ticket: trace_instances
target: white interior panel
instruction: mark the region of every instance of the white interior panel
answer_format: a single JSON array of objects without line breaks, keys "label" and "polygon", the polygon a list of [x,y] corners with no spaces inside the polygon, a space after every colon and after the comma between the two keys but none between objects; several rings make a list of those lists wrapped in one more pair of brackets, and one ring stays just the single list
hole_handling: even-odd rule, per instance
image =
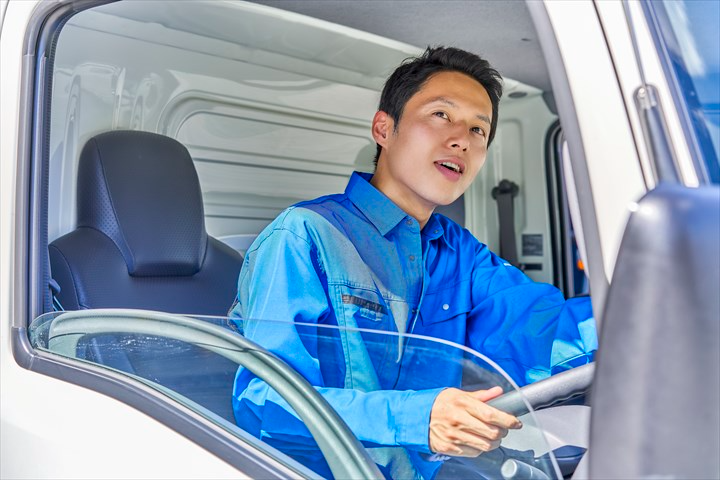
[{"label": "white interior panel", "polygon": [[[501,102],[498,129],[484,168],[466,194],[466,225],[475,236],[490,247],[495,253],[500,253],[499,226],[497,204],[491,194],[493,188],[503,179],[511,180],[519,186],[519,192],[514,201],[516,241],[519,261],[524,264],[540,264],[540,270],[526,270],[527,274],[536,281],[552,282],[553,277],[545,159],[545,139],[549,128],[556,118],[548,109],[539,92],[535,91],[522,98],[505,97]],[[542,235],[542,255],[523,255],[523,235]]]},{"label": "white interior panel", "polygon": [[[404,59],[422,49],[293,13],[246,3],[186,4],[181,15],[169,11],[165,2],[120,3],[85,11],[72,18],[60,35],[56,56],[52,115],[49,235],[50,241],[75,228],[75,179],[80,148],[91,136],[110,129],[136,129],[161,133],[177,139],[187,147],[196,164],[205,203],[206,227],[211,235],[228,239],[257,235],[284,207],[299,201],[342,191],[352,170],[372,171],[375,146],[369,130],[385,77]],[[485,169],[465,197],[466,224],[479,239],[498,251],[497,207],[489,192],[503,177],[514,181],[522,187],[515,203],[520,262],[541,264],[541,270],[527,272],[538,280],[551,281],[547,197],[544,176],[544,136],[553,119],[537,90],[507,78],[499,126]],[[545,256],[522,257],[522,234],[542,234]],[[526,93],[522,98],[508,98],[510,92]],[[228,21],[240,12],[240,23]]]}]

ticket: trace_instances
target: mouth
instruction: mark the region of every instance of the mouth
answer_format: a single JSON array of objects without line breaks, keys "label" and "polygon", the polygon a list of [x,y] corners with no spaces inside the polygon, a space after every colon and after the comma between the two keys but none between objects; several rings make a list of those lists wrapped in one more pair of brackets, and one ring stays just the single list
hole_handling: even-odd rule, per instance
[{"label": "mouth", "polygon": [[447,161],[440,161],[436,162],[437,165],[450,171],[460,174],[464,173],[465,168],[462,164],[451,161],[445,160]]}]

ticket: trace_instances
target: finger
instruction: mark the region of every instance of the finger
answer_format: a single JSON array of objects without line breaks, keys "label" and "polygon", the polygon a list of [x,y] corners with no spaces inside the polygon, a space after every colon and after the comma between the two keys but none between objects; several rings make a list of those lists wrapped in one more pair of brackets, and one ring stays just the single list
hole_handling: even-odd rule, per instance
[{"label": "finger", "polygon": [[[466,410],[459,410],[456,414],[446,425],[436,425],[439,427],[438,432],[442,431],[442,438],[447,439],[456,439],[461,438],[467,439],[469,435],[482,439],[489,442],[499,442],[507,436],[508,432],[507,428],[497,426],[486,422],[477,418]],[[431,423],[431,428],[436,426]],[[464,435],[462,438],[459,435]]]},{"label": "finger", "polygon": [[468,446],[462,446],[462,448],[459,454],[453,456],[463,457],[470,458],[475,458],[479,456],[484,452],[483,450],[479,450]]},{"label": "finger", "polygon": [[450,442],[462,453],[457,453],[454,455],[467,456],[476,456],[483,452],[488,452],[500,446],[501,442],[501,439],[497,439],[493,440],[464,431],[456,431],[452,436]]},{"label": "finger", "polygon": [[456,445],[452,444],[454,445],[450,445],[446,451],[439,451],[435,452],[445,455],[449,455],[455,457],[462,457],[473,458],[477,457],[483,453],[483,450],[478,450],[468,446],[464,445]]},{"label": "finger", "polygon": [[490,441],[499,441],[507,435],[508,431],[506,427],[499,426],[487,422],[479,418],[468,411],[464,411],[458,419],[457,425],[459,430],[466,432],[472,435],[486,439]]},{"label": "finger", "polygon": [[476,457],[484,451],[482,450],[458,441],[452,441],[448,440],[446,441],[438,442],[433,446],[432,451],[436,453],[458,457]]},{"label": "finger", "polygon": [[518,429],[522,427],[522,423],[514,416],[490,406],[482,402],[477,402],[467,412],[482,422],[491,424],[504,429]]},{"label": "finger", "polygon": [[[498,445],[492,442],[477,442],[469,439],[465,442],[459,441],[454,441],[438,442],[432,450],[437,453],[459,457],[476,457],[483,453],[498,447]],[[467,443],[473,443],[471,445]]]},{"label": "finger", "polygon": [[502,387],[498,386],[495,386],[487,390],[480,390],[473,392],[475,398],[483,402],[486,402],[501,395],[503,391]]}]

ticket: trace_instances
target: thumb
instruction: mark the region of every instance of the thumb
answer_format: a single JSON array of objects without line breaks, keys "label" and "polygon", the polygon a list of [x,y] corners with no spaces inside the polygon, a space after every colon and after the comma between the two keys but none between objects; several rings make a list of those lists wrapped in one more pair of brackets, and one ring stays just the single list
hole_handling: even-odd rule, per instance
[{"label": "thumb", "polygon": [[495,386],[487,390],[479,390],[474,392],[475,398],[483,402],[486,402],[501,395],[503,393],[503,389],[499,386]]}]

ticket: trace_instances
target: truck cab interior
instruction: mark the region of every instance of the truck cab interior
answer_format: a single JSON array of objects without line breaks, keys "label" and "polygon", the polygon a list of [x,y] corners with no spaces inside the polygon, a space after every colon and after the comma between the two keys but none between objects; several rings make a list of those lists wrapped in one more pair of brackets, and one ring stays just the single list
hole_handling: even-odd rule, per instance
[{"label": "truck cab interior", "polygon": [[[717,424],[718,382],[701,382],[705,398],[652,405],[663,371],[678,379],[687,368],[705,376],[717,368],[720,271],[718,252],[717,155],[705,163],[677,158],[662,170],[662,149],[637,132],[650,132],[641,114],[622,113],[634,101],[625,90],[631,74],[607,84],[593,69],[610,64],[609,74],[622,76],[608,47],[587,72],[578,72],[572,58],[593,55],[593,47],[575,53],[551,32],[554,18],[532,2],[267,0],[248,2],[69,2],[49,11],[37,47],[44,62],[28,100],[34,127],[27,129],[32,187],[28,192],[29,291],[28,316],[33,355],[66,356],[80,363],[69,374],[35,360],[31,369],[100,391],[155,417],[242,471],[264,477],[277,461],[301,477],[317,476],[282,452],[261,444],[235,426],[230,400],[236,366],[246,361],[264,375],[285,379],[274,387],[281,391],[297,380],[280,365],[258,364],[239,333],[226,317],[234,299],[244,253],[255,238],[286,206],[343,190],[352,171],[372,172],[376,147],[369,130],[385,78],[403,60],[435,45],[458,46],[485,57],[505,77],[496,136],[483,170],[457,203],[438,209],[536,281],[555,285],[568,297],[591,294],[601,332],[599,362],[519,390],[483,358],[463,356],[463,368],[485,380],[500,378],[514,394],[503,399],[505,409],[530,416],[527,437],[509,441],[513,451],[535,451],[529,462],[519,456],[479,461],[477,470],[490,478],[619,477],[648,474],[647,458],[663,472],[717,472],[717,438],[699,423]],[[321,406],[315,414],[305,412],[334,476],[377,476],[377,471],[350,432]],[[666,446],[644,450],[647,436],[664,436],[668,426],[648,431],[653,419],[632,423],[632,443],[612,441],[627,419],[647,415],[663,418],[677,408],[695,408],[704,413],[681,427],[695,438],[670,457]],[[579,6],[576,14],[597,18],[609,36],[618,12],[648,13],[648,7]],[[578,90],[585,74],[611,90],[591,99]],[[300,411],[308,401],[323,402],[302,385],[287,393]],[[688,338],[686,348],[673,349],[672,362],[645,342],[676,345],[671,339]],[[718,133],[709,121],[705,142],[711,146]],[[683,328],[678,319],[685,314],[696,320],[692,329]],[[140,393],[133,381],[152,386],[157,393]],[[196,429],[197,413],[214,424]],[[618,407],[621,386],[632,399]],[[699,386],[685,376],[684,392]],[[663,317],[657,322],[628,321]]]}]

